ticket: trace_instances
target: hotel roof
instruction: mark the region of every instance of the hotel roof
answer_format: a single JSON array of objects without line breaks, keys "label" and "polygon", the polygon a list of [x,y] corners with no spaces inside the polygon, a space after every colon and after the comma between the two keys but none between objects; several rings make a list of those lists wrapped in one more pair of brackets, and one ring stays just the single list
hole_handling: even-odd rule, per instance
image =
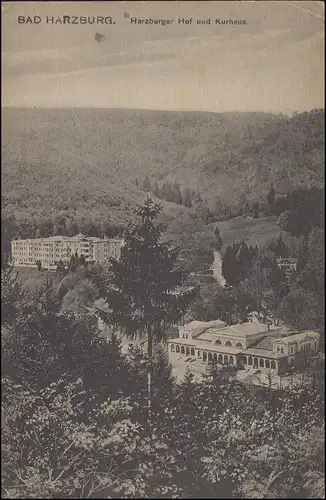
[{"label": "hotel roof", "polygon": [[242,354],[257,357],[266,357],[275,359],[279,359],[285,357],[289,356],[288,355],[284,353],[275,352],[268,349],[263,349],[252,347],[254,348],[249,348],[244,351],[242,351]]},{"label": "hotel roof", "polygon": [[78,242],[83,241],[92,243],[93,242],[101,242],[108,241],[113,243],[116,242],[122,242],[122,239],[113,239],[94,237],[87,237],[80,233],[80,234],[70,237],[62,235],[57,235],[44,238],[26,239],[18,239],[12,241],[23,241],[36,243],[39,242],[49,242],[49,243],[65,241],[70,242]]},{"label": "hotel roof", "polygon": [[262,339],[257,342],[253,347],[260,349],[272,350],[273,341],[277,339],[277,336],[275,335],[273,336],[269,336]]},{"label": "hotel roof", "polygon": [[206,325],[206,322],[194,320],[189,323],[185,325],[184,324],[181,328],[187,329],[191,329],[200,327]]},{"label": "hotel roof", "polygon": [[220,329],[212,327],[205,330],[205,336],[211,335],[213,341],[213,338],[220,335],[222,336],[239,337],[246,338],[255,335],[259,333],[263,334],[269,332],[275,331],[279,331],[281,327],[271,327],[269,331],[266,324],[262,324],[250,322],[245,322],[247,323],[243,323],[225,327]]},{"label": "hotel roof", "polygon": [[278,339],[275,340],[278,342],[288,344],[294,342],[296,342],[310,338],[314,339],[319,337],[319,333],[318,332],[310,331],[306,331],[304,332],[303,332],[292,335]]},{"label": "hotel roof", "polygon": [[217,338],[217,334],[223,330],[223,328],[219,329],[213,328],[207,328],[209,329],[205,330],[197,335],[195,338],[199,341],[204,341],[213,343],[215,342]]}]

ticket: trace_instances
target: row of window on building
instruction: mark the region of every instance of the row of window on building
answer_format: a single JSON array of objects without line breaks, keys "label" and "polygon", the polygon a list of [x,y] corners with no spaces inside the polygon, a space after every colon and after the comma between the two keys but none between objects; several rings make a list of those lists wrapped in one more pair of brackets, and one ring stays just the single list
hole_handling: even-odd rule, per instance
[{"label": "row of window on building", "polygon": [[[237,342],[235,346],[236,348],[240,348],[243,349],[243,344],[241,342]],[[226,341],[224,345],[228,347],[232,347],[232,343],[230,341]],[[223,345],[221,341],[220,340],[216,340],[215,343],[215,345]],[[183,334],[183,338],[188,339],[188,334]]]},{"label": "row of window on building", "polygon": [[[225,364],[234,365],[234,357],[231,355],[224,355],[210,352],[203,351],[197,350],[197,357],[204,362],[215,362],[221,364]],[[237,365],[241,363],[245,365],[251,365],[258,368],[258,367],[276,369],[276,363],[274,360],[270,360],[261,358],[260,359],[246,356],[242,356],[241,359],[237,359]],[[187,346],[182,346],[171,344],[171,352],[175,352],[177,353],[184,354],[187,356],[195,356],[195,349]]]},{"label": "row of window on building", "polygon": [[[243,347],[242,343],[238,342],[239,343],[236,343],[235,347],[238,348],[244,349],[243,348]],[[226,341],[224,345],[228,347],[232,347],[232,343],[230,341]],[[220,340],[216,340],[215,345],[222,345],[222,342]]]}]

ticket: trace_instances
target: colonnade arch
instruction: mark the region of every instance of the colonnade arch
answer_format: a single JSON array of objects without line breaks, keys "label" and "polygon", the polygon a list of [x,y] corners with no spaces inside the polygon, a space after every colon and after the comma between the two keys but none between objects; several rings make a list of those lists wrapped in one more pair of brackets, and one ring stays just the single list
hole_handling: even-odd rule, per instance
[{"label": "colonnade arch", "polygon": [[[197,353],[195,353],[195,348],[176,344],[171,344],[170,350],[173,352],[184,354],[187,356],[196,356],[204,362],[213,362],[226,365],[235,365],[235,359],[233,355],[224,354],[208,351],[203,351],[197,350]],[[276,361],[259,357],[255,357],[242,355],[237,359],[237,364],[240,364],[250,366],[257,368],[277,369],[278,367]]]},{"label": "colonnade arch", "polygon": [[275,360],[270,360],[268,359],[249,356],[244,355],[240,358],[240,362],[244,365],[252,366],[255,368],[259,368],[257,367],[264,368],[277,369],[277,364]]}]

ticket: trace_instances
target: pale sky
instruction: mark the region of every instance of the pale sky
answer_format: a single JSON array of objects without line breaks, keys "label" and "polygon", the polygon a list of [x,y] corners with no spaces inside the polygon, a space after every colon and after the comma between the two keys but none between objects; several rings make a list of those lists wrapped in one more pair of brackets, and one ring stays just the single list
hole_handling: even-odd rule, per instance
[{"label": "pale sky", "polygon": [[[166,110],[255,111],[292,112],[324,107],[324,4],[318,1],[196,2],[92,2],[2,3],[3,80],[2,97],[3,106],[26,107],[90,107],[156,109]],[[55,25],[44,23],[46,17],[65,16],[112,16],[115,25]],[[130,24],[130,19],[123,17],[127,11],[131,17],[174,20],[173,24],[167,26]],[[30,16],[39,15],[43,21],[39,24],[17,24],[18,16]],[[215,25],[215,18],[247,21],[247,25]],[[192,25],[177,24],[178,18],[192,18]],[[105,36],[104,42],[98,43],[93,38],[97,31]],[[197,25],[196,18],[211,19],[211,24]]]}]

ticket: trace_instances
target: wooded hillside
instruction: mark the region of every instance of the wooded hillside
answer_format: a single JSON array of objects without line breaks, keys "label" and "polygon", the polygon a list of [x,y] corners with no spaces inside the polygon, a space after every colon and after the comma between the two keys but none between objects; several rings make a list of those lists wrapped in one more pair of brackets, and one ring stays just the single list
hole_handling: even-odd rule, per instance
[{"label": "wooded hillside", "polygon": [[[133,207],[144,199],[143,183],[146,176],[161,187],[165,181],[177,182],[183,192],[188,188],[200,193],[201,197],[211,200],[221,199],[231,205],[238,205],[241,195],[250,200],[265,196],[272,182],[277,193],[283,193],[303,183],[307,186],[323,184],[324,174],[324,110],[315,110],[290,117],[265,113],[232,113],[178,112],[102,109],[20,109],[4,108],[3,113],[3,171],[2,206],[9,213],[24,212],[48,215],[53,212],[70,209],[82,216],[87,213],[95,220],[108,211],[117,222],[129,216]],[[174,204],[164,203],[165,212],[173,211]]]}]

